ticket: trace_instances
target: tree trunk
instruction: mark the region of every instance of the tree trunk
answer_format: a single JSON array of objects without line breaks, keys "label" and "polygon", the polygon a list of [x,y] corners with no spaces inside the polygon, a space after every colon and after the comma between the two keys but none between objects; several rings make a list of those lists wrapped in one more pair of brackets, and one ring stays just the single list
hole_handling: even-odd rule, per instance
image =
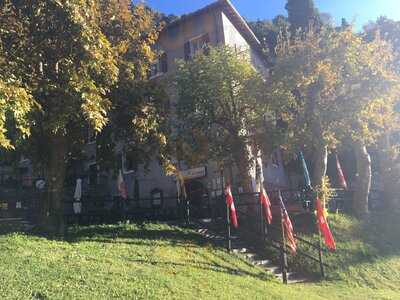
[{"label": "tree trunk", "polygon": [[310,87],[309,92],[309,99],[307,107],[307,113],[310,117],[311,126],[311,130],[313,135],[314,152],[314,165],[312,179],[312,184],[314,188],[320,187],[323,179],[326,174],[327,168],[328,149],[323,135],[323,122],[320,118],[320,116],[317,108],[321,100],[321,92],[322,88],[319,83],[315,83]]},{"label": "tree trunk", "polygon": [[320,187],[322,184],[323,179],[325,176],[327,171],[328,153],[328,147],[325,145],[320,145],[319,147],[315,149],[314,158],[313,179],[312,183],[314,187]]},{"label": "tree trunk", "polygon": [[49,136],[49,155],[48,162],[46,166],[46,193],[42,207],[42,225],[49,233],[64,234],[65,226],[63,212],[64,205],[63,201],[64,191],[64,187],[66,172],[66,165],[65,161],[66,151],[66,137],[61,134],[55,134]]},{"label": "tree trunk", "polygon": [[366,147],[364,144],[357,142],[355,145],[355,151],[357,167],[357,181],[356,188],[354,192],[353,207],[354,212],[357,216],[362,217],[368,214],[368,200],[371,184],[371,159]]},{"label": "tree trunk", "polygon": [[395,163],[396,158],[394,153],[391,148],[389,136],[390,135],[386,134],[379,140],[379,150],[380,172],[382,180],[383,186],[383,196],[384,206],[386,210],[398,209],[399,205],[398,186],[399,180],[398,180],[400,172]]},{"label": "tree trunk", "polygon": [[249,147],[246,144],[246,143],[239,138],[236,138],[234,142],[234,150],[232,154],[237,167],[238,174],[236,174],[238,188],[241,187],[244,193],[249,193],[254,192],[252,187],[251,164],[252,161]]}]

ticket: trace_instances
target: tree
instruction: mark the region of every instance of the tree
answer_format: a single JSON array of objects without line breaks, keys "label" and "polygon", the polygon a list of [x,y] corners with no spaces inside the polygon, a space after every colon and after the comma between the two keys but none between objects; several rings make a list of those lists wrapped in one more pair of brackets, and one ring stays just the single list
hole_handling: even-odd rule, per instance
[{"label": "tree", "polygon": [[[43,205],[43,224],[50,228],[63,229],[62,202],[65,180],[66,166],[72,147],[82,144],[83,131],[89,126],[98,133],[108,124],[111,110],[118,105],[115,98],[120,93],[130,93],[147,75],[148,66],[155,56],[151,48],[156,38],[157,32],[153,27],[151,16],[148,10],[142,7],[132,7],[129,1],[90,1],[77,0],[60,2],[52,0],[26,2],[7,0],[1,4],[2,12],[6,18],[1,21],[11,19],[17,26],[12,27],[8,23],[2,22],[1,34],[2,50],[7,60],[17,64],[20,71],[17,78],[23,87],[32,95],[32,106],[37,102],[39,109],[29,115],[32,125],[32,135],[26,144],[39,146],[41,150],[29,151],[31,153],[41,153],[36,158],[44,165],[47,188],[47,195]],[[138,125],[131,122],[125,125],[134,127],[138,130],[149,130],[142,124]],[[20,113],[19,117],[24,117],[27,113]]]},{"label": "tree", "polygon": [[396,21],[389,19],[386,17],[379,17],[376,22],[368,23],[364,28],[365,34],[365,38],[368,42],[374,40],[377,36],[382,39],[388,42],[392,45],[396,58],[395,63],[397,68],[396,72],[400,73],[400,21]]},{"label": "tree", "polygon": [[254,133],[267,108],[267,104],[262,101],[265,93],[265,85],[263,79],[250,63],[247,55],[239,55],[233,49],[226,47],[210,48],[209,53],[196,56],[193,60],[186,62],[181,61],[178,66],[178,70],[174,79],[179,99],[177,106],[177,113],[179,122],[177,136],[177,140],[183,144],[181,158],[186,158],[196,152],[199,161],[213,160],[219,162],[232,158],[239,171],[239,185],[249,192],[251,186],[250,167],[251,156],[249,147],[254,141]]},{"label": "tree", "polygon": [[[8,9],[7,14],[13,16],[21,26],[17,29],[23,33],[23,38],[16,36],[6,36],[2,38],[7,44],[6,50],[10,59],[17,61],[21,69],[20,80],[30,91],[35,101],[41,106],[32,116],[32,121],[35,125],[35,132],[40,134],[41,140],[45,142],[43,161],[47,186],[47,194],[43,204],[43,225],[63,230],[62,200],[64,188],[65,170],[65,161],[68,151],[68,138],[71,125],[77,123],[88,122],[95,130],[100,131],[107,122],[107,112],[110,107],[110,102],[106,95],[108,89],[116,80],[118,71],[114,57],[114,52],[110,44],[98,26],[95,18],[97,5],[94,1],[70,1],[66,2],[50,1],[34,1],[29,3],[9,0],[4,4]],[[13,59],[12,53],[18,58]]]},{"label": "tree", "polygon": [[[19,30],[23,26],[22,21],[18,19],[9,3],[3,3],[0,7],[0,101],[0,148],[11,149],[15,147],[18,137],[27,137],[30,133],[29,113],[34,109],[38,107],[27,85],[20,79],[23,74],[21,64],[17,53],[24,47],[23,42],[26,38],[26,32]],[[18,39],[22,42],[18,44],[12,44],[12,41]],[[17,134],[12,134],[13,129],[17,129]]]},{"label": "tree", "polygon": [[115,169],[115,154],[117,144],[122,142],[124,151],[136,165],[145,164],[156,157],[162,160],[166,155],[167,150],[168,122],[168,98],[161,83],[152,82],[148,80],[148,72],[153,61],[157,59],[157,53],[150,48],[156,41],[161,28],[159,16],[145,6],[131,6],[130,1],[100,0],[101,14],[100,27],[118,54],[117,64],[120,71],[117,84],[112,86],[108,95],[114,105],[110,113],[110,122],[108,127],[99,137],[100,144],[98,154],[101,165]]},{"label": "tree", "polygon": [[[398,180],[400,172],[398,165],[400,159],[399,150],[400,141],[398,137],[399,128],[390,126],[380,138],[377,148],[379,154],[380,170],[383,180],[385,206],[388,210],[399,207],[398,194],[399,194],[398,185],[399,184]],[[400,74],[400,22],[389,19],[385,17],[380,17],[376,22],[370,23],[364,27],[365,33],[365,39],[368,41],[374,40],[378,37],[390,43],[393,48],[395,57],[394,60],[395,70],[397,74]],[[398,106],[397,104],[397,110],[399,113]]]},{"label": "tree", "polygon": [[334,148],[346,137],[350,137],[355,143],[359,175],[358,185],[354,201],[356,212],[362,214],[368,211],[367,203],[370,184],[370,160],[365,147],[376,142],[378,136],[388,127],[394,124],[394,105],[398,90],[398,78],[392,68],[393,57],[390,49],[385,42],[377,39],[367,44],[361,37],[354,34],[350,28],[343,31],[321,30],[317,33],[310,31],[306,35],[291,41],[280,41],[278,56],[270,82],[271,86],[269,99],[278,104],[277,112],[288,125],[287,136],[288,145],[295,148],[305,147],[314,153],[313,184],[318,187],[326,173],[328,148]]},{"label": "tree", "polygon": [[288,0],[285,8],[288,13],[288,19],[291,27],[291,31],[293,34],[297,31],[300,30],[304,32],[308,30],[310,25],[314,25],[315,27],[319,27],[320,21],[318,10],[315,7],[313,0]]},{"label": "tree", "polygon": [[276,55],[275,50],[278,42],[278,38],[280,34],[288,34],[289,30],[289,24],[287,18],[281,15],[277,15],[272,21],[266,20],[259,20],[254,22],[250,22],[249,24],[251,28],[259,40],[271,63],[273,63],[273,60]]}]

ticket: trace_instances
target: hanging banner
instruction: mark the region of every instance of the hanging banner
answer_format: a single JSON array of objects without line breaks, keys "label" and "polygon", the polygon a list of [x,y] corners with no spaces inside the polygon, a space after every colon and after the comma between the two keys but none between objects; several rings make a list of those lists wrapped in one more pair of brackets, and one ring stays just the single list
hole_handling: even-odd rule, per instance
[{"label": "hanging banner", "polygon": [[207,175],[205,166],[202,167],[194,168],[182,171],[181,170],[181,174],[184,179],[184,180],[188,180],[193,179],[205,177]]}]

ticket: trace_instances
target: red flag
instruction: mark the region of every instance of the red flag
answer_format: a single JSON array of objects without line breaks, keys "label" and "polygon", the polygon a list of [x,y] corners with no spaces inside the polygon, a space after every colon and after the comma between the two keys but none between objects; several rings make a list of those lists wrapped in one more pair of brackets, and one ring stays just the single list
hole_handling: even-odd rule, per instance
[{"label": "red flag", "polygon": [[272,223],[272,218],[271,203],[267,194],[266,193],[264,188],[262,187],[261,186],[260,199],[263,209],[264,216],[269,225],[270,224]]},{"label": "red flag", "polygon": [[346,190],[347,190],[347,183],[344,176],[341,166],[340,162],[339,161],[338,155],[336,153],[336,164],[337,170],[339,181],[340,186]]},{"label": "red flag", "polygon": [[118,190],[121,197],[122,198],[125,200],[128,198],[127,188],[126,187],[122,173],[121,169],[117,180]]},{"label": "red flag", "polygon": [[283,225],[284,233],[287,239],[287,243],[288,247],[292,250],[293,253],[296,253],[297,248],[296,243],[294,236],[294,232],[292,224],[287,211],[283,202],[280,191],[279,192],[279,196],[281,212],[281,221]]},{"label": "red flag", "polygon": [[238,222],[237,218],[236,211],[230,185],[227,185],[226,190],[225,188],[226,202],[227,206],[229,207],[230,215],[231,222],[235,228],[238,228]]},{"label": "red flag", "polygon": [[336,245],[334,239],[327,222],[324,214],[324,210],[321,202],[319,198],[318,197],[316,201],[317,211],[317,218],[318,226],[320,231],[324,237],[325,243],[328,248],[332,250],[336,250]]}]

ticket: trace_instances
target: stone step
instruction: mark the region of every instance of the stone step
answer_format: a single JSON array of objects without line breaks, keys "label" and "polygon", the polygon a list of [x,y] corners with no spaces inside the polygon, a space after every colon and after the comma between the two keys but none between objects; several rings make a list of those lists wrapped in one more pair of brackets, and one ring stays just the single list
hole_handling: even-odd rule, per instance
[{"label": "stone step", "polygon": [[220,242],[221,241],[225,240],[225,237],[214,232],[206,228],[200,228],[196,231],[204,237],[211,240]]},{"label": "stone step", "polygon": [[232,251],[234,253],[244,253],[248,252],[248,249],[243,247],[244,248],[233,248]]},{"label": "stone step", "polygon": [[[236,235],[231,236],[232,248],[233,253],[242,255],[246,259],[253,264],[262,268],[266,271],[272,273],[277,279],[282,280],[282,274],[280,266],[275,265],[272,261],[261,256],[257,255],[257,250],[253,247],[249,247],[249,243],[244,240],[240,239],[240,237]],[[216,241],[225,241],[226,237],[225,233],[222,228],[217,228],[213,229],[211,223],[203,224],[208,222],[203,222],[197,226],[201,227],[196,231],[208,239]],[[288,284],[301,283],[311,281],[297,273],[291,272],[287,273],[288,280]]]},{"label": "stone step", "polygon": [[249,248],[249,244],[238,240],[234,241],[236,240],[232,241],[232,247],[235,248],[247,248],[247,249]]},{"label": "stone step", "polygon": [[[275,277],[282,279],[283,274],[282,273],[281,271],[274,273]],[[293,275],[294,277],[295,273],[291,272],[287,272],[287,276],[289,280]]]},{"label": "stone step", "polygon": [[[288,284],[292,284],[309,282],[309,278],[308,280],[307,278],[302,276],[297,273],[293,272],[288,272],[287,274],[287,278]],[[283,276],[282,273],[274,273],[275,277],[280,280],[283,280]]]},{"label": "stone step", "polygon": [[311,281],[306,278],[298,278],[296,279],[288,279],[288,284],[292,284],[303,283],[309,282]]},{"label": "stone step", "polygon": [[272,262],[270,260],[266,259],[258,259],[253,261],[253,264],[259,266],[266,268],[267,268],[267,267],[272,265]]},{"label": "stone step", "polygon": [[275,266],[271,265],[265,268],[265,269],[274,274],[282,274],[281,272],[281,268],[279,266]]},{"label": "stone step", "polygon": [[212,219],[208,218],[204,219],[199,219],[198,221],[203,224],[212,224]]},{"label": "stone step", "polygon": [[253,252],[248,252],[244,253],[244,255],[247,259],[251,260],[255,261],[254,260],[257,256],[257,254]]}]

